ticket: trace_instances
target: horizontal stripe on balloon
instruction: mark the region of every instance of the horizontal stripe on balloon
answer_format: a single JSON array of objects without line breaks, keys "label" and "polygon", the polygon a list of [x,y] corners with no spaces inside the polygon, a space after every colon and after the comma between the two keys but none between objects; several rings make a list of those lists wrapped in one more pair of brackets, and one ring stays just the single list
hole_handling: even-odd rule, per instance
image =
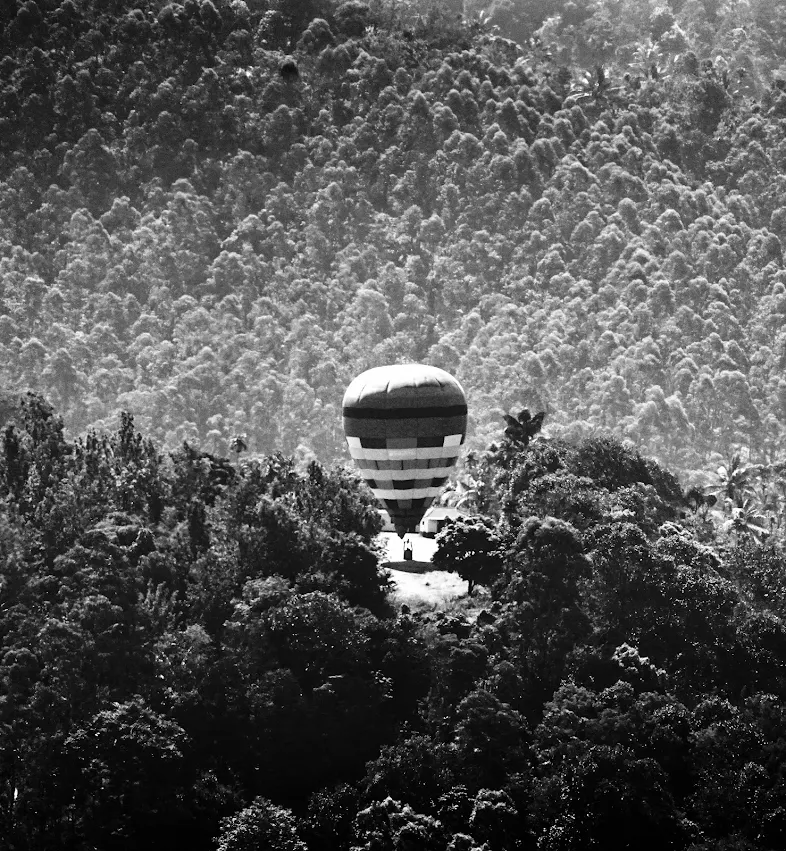
[{"label": "horizontal stripe on balloon", "polygon": [[441,493],[442,487],[422,487],[412,488],[405,490],[390,489],[372,488],[372,492],[377,499],[415,499],[429,497],[434,498]]},{"label": "horizontal stripe on balloon", "polygon": [[360,467],[360,471],[366,480],[373,479],[378,481],[385,480],[395,481],[416,480],[428,480],[432,478],[448,476],[453,468],[453,465],[441,464],[439,466],[403,469],[385,469]]},{"label": "horizontal stripe on balloon", "polygon": [[342,411],[343,417],[350,419],[362,419],[381,420],[401,419],[441,418],[467,415],[467,404],[458,404],[448,406],[430,405],[406,407],[372,407],[348,405],[343,407]]},{"label": "horizontal stripe on balloon", "polygon": [[399,499],[390,498],[381,500],[392,517],[397,514],[403,515],[413,513],[417,511],[424,511],[433,500],[432,498],[409,499],[397,498]]},{"label": "horizontal stripe on balloon", "polygon": [[342,408],[367,408],[376,409],[445,407],[466,405],[466,399],[463,391],[458,384],[449,379],[446,384],[430,384],[424,387],[421,375],[413,383],[411,379],[406,379],[404,384],[394,388],[388,381],[375,387],[353,381],[346,391],[342,401]]},{"label": "horizontal stripe on balloon", "polygon": [[407,438],[374,438],[363,436],[347,436],[346,440],[350,450],[354,449],[369,448],[375,449],[388,447],[393,448],[410,448],[414,445],[421,448],[444,446],[459,446],[463,444],[464,438],[464,432],[452,433],[446,432],[439,435],[411,437]]},{"label": "horizontal stripe on balloon", "polygon": [[416,488],[429,487],[433,487],[442,488],[447,480],[448,476],[442,476],[433,478],[401,480],[379,479],[365,479],[366,483],[373,491],[384,490],[408,490]]},{"label": "horizontal stripe on balloon", "polygon": [[363,475],[373,474],[377,471],[393,471],[432,470],[450,469],[453,465],[451,461],[439,458],[433,459],[416,459],[392,460],[382,460],[356,459],[356,465]]},{"label": "horizontal stripe on balloon", "polygon": [[355,436],[363,438],[399,438],[422,437],[438,437],[442,435],[466,432],[466,415],[449,417],[431,417],[420,419],[392,419],[388,420],[368,419],[344,419],[344,431],[346,436]]},{"label": "horizontal stripe on balloon", "polygon": [[407,437],[374,437],[360,436],[360,444],[362,448],[376,449],[381,448],[399,449],[404,448],[412,448],[434,446],[443,446],[444,437],[441,435],[438,436],[418,437],[417,436]]},{"label": "horizontal stripe on balloon", "polygon": [[381,449],[354,449],[350,451],[352,458],[357,461],[375,460],[380,461],[386,460],[397,461],[408,460],[415,452],[415,457],[420,460],[431,459],[441,459],[449,463],[456,461],[459,455],[459,447],[439,447],[395,450]]},{"label": "horizontal stripe on balloon", "polygon": [[348,437],[347,440],[352,458],[356,461],[360,468],[371,467],[382,462],[393,465],[400,465],[404,469],[404,463],[420,462],[418,466],[435,462],[441,462],[439,466],[450,466],[457,460],[459,453],[459,448],[464,439],[462,434],[445,435],[442,440],[445,445],[416,447],[406,446],[402,448],[385,445],[378,448],[370,448],[360,445],[363,441],[359,438]]}]

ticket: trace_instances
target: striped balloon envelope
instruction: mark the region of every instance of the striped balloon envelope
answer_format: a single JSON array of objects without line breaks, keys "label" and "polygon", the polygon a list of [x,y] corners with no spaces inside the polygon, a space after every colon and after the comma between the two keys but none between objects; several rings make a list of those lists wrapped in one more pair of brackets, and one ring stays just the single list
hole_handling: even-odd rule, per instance
[{"label": "striped balloon envelope", "polygon": [[403,364],[378,367],[365,371],[353,380],[345,392],[342,405],[344,429],[350,453],[375,496],[388,512],[399,536],[414,531],[425,511],[439,494],[459,456],[466,434],[467,412],[466,396],[459,382],[448,373],[436,367],[419,364]]}]

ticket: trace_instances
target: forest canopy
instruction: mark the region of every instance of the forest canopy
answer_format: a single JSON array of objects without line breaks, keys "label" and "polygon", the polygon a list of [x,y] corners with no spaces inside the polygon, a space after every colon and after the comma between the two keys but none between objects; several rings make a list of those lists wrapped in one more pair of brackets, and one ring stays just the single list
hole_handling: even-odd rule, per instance
[{"label": "forest canopy", "polygon": [[479,519],[440,534],[437,563],[484,587],[448,611],[397,605],[375,541],[381,523],[361,478],[312,462],[303,470],[281,455],[234,461],[188,447],[165,453],[124,414],[114,431],[67,440],[58,414],[38,396],[4,399],[0,451],[0,556],[0,833],[13,849],[166,849],[176,841],[191,848],[356,851],[368,848],[509,851],[576,851],[598,844],[621,851],[635,841],[646,847],[778,851],[783,840],[786,670],[786,587],[782,538],[764,542],[687,505],[674,475],[610,438],[566,442],[538,435],[526,445],[507,436],[477,461]]},{"label": "forest canopy", "polygon": [[340,398],[350,378],[368,366],[405,360],[434,362],[458,376],[470,396],[470,446],[478,451],[498,434],[501,413],[524,405],[546,412],[551,434],[576,437],[613,433],[689,477],[727,461],[740,446],[756,463],[777,460],[786,422],[782,318],[786,290],[782,262],[786,207],[783,177],[786,19],[777,4],[606,0],[590,3],[468,3],[410,2],[119,2],[29,2],[2,6],[0,116],[0,370],[5,389],[42,392],[61,412],[69,434],[113,426],[121,410],[129,410],[152,437],[172,449],[185,441],[224,454],[238,435],[253,455],[281,451],[326,463],[346,457],[340,431]]},{"label": "forest canopy", "polygon": [[[189,847],[283,851],[577,851],[652,846],[689,851],[781,851],[786,834],[784,501],[786,497],[786,271],[786,13],[769,0],[491,0],[186,0],[182,4],[147,0],[0,2],[0,728],[0,835],[18,851]],[[381,521],[368,491],[346,466],[339,407],[345,386],[366,367],[409,360],[440,365],[460,379],[469,399],[468,453],[452,495],[478,517],[444,534],[437,563],[463,574],[475,595],[449,612],[398,607],[376,543]]]}]

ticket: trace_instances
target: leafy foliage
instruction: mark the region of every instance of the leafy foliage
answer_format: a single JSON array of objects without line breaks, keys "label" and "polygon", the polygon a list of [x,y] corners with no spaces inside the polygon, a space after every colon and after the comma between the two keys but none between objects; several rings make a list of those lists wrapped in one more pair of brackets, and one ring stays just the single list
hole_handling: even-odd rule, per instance
[{"label": "leafy foliage", "polygon": [[649,0],[570,2],[338,2],[324,1],[144,3],[26,3],[3,12],[0,193],[5,213],[0,231],[0,351],[5,388],[42,392],[57,405],[71,434],[111,429],[121,410],[129,410],[152,437],[171,450],[185,441],[215,455],[240,446],[253,457],[280,452],[327,463],[346,457],[337,416],[344,387],[359,370],[385,361],[431,360],[456,373],[472,399],[470,446],[477,453],[500,434],[499,410],[544,411],[552,433],[575,439],[607,432],[628,440],[700,485],[698,472],[726,461],[743,446],[753,464],[776,461],[784,434],[782,363],[783,126],[783,17],[766,2],[663,5]]},{"label": "leafy foliage", "polygon": [[713,546],[698,540],[672,476],[609,438],[571,443],[541,436],[489,449],[473,467],[498,510],[449,525],[440,535],[436,561],[487,587],[486,608],[471,619],[460,614],[393,612],[373,541],[380,523],[356,478],[313,461],[299,467],[285,456],[231,461],[188,446],[164,454],[123,414],[117,431],[68,441],[53,410],[36,396],[4,399],[0,609],[0,788],[4,834],[24,849],[74,844],[162,848],[174,830],[194,847],[361,848],[581,848],[597,839],[618,844],[620,822],[629,836],[657,835],[661,844],[688,849],[702,837],[770,849],[779,841],[786,685],[781,546],[778,541],[724,536],[722,518],[708,514],[696,530],[716,529]]},{"label": "leafy foliage", "polygon": [[[783,244],[786,239],[784,17],[777,4],[617,0],[533,2],[266,0],[112,1],[0,3],[0,378],[0,789],[0,836],[16,849],[104,848],[225,847],[502,851],[658,844],[666,848],[783,848],[786,650],[783,530],[786,516]],[[454,499],[482,514],[445,531],[438,557],[487,589],[480,603],[452,613],[394,611],[377,549],[378,514],[357,479],[341,466],[340,394],[354,373],[381,362],[435,361],[457,375],[470,395],[470,459]]]},{"label": "leafy foliage", "polygon": [[479,517],[472,517],[449,522],[437,536],[437,549],[432,559],[434,566],[439,569],[456,572],[464,580],[468,582],[468,594],[471,595],[476,584],[491,585],[501,570],[502,560],[499,551],[501,540],[495,533],[493,523],[489,520]]}]

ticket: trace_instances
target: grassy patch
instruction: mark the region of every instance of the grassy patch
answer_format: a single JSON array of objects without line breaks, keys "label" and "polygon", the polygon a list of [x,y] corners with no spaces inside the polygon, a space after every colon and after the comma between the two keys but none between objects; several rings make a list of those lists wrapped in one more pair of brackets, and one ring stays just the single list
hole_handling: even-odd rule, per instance
[{"label": "grassy patch", "polygon": [[467,583],[454,573],[433,570],[422,573],[415,573],[389,569],[390,574],[395,586],[391,596],[395,605],[407,604],[413,611],[443,611],[456,614],[463,614],[472,621],[479,611],[490,604],[490,593],[484,588],[478,586],[472,597],[467,597]]},{"label": "grassy patch", "polygon": [[446,603],[462,596],[466,596],[467,584],[454,573],[430,570],[426,572],[418,573],[394,569],[390,569],[390,574],[395,586],[392,597],[397,605],[406,604],[412,608],[435,607],[440,607]]}]

